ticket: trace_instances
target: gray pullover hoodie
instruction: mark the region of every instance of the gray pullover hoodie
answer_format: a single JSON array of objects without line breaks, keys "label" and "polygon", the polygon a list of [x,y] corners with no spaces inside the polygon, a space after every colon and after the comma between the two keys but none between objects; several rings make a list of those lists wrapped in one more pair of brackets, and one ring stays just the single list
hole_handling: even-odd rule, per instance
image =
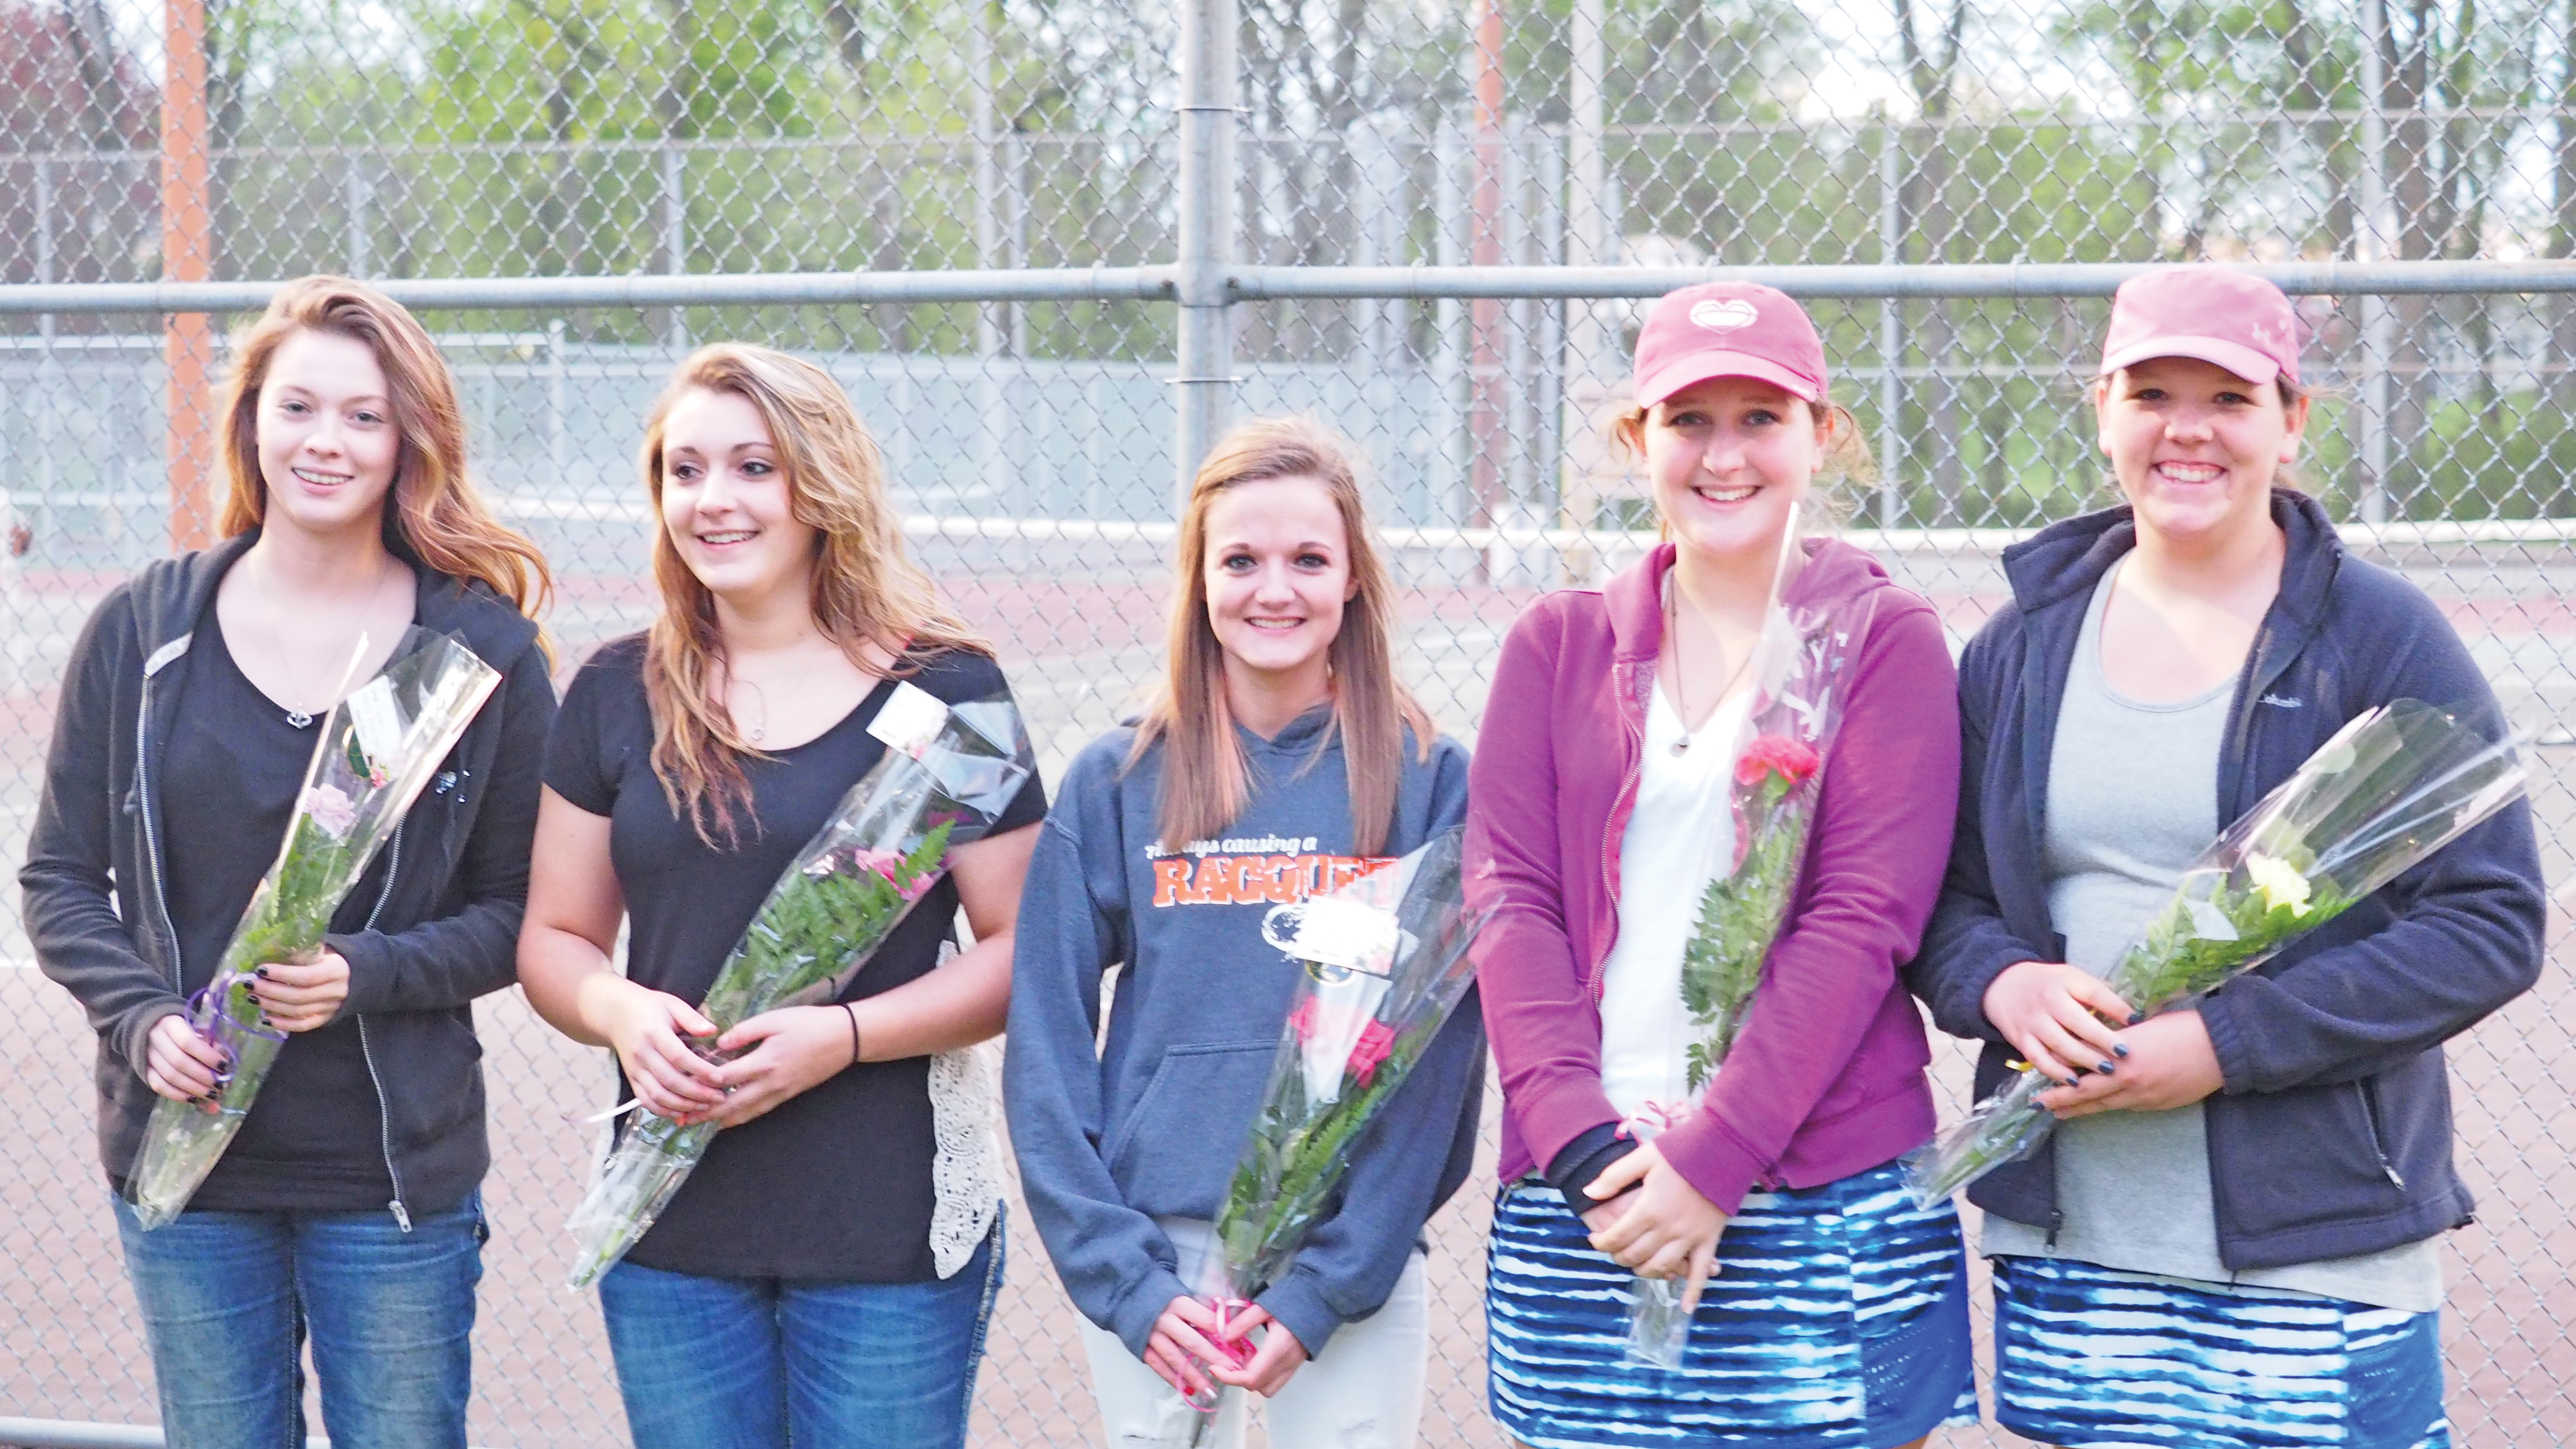
[{"label": "gray pullover hoodie", "polygon": [[[1317,751],[1332,718],[1328,705],[1300,717],[1270,741],[1239,730],[1253,767],[1253,799],[1225,836],[1166,853],[1158,845],[1161,745],[1127,769],[1134,731],[1120,728],[1093,742],[1073,761],[1035,848],[1020,902],[1004,1076],[1011,1134],[1032,1216],[1073,1302],[1141,1357],[1156,1319],[1174,1297],[1196,1290],[1156,1217],[1214,1218],[1250,1131],[1300,968],[1261,938],[1261,921],[1271,906],[1344,883],[1371,863],[1353,856],[1346,770],[1338,731]],[[1359,1141],[1339,1204],[1311,1234],[1288,1273],[1257,1300],[1314,1355],[1342,1323],[1373,1313],[1393,1291],[1428,1217],[1466,1178],[1475,1145],[1484,1061],[1480,1012],[1472,995],[1457,1011],[1380,1118]],[[1402,855],[1465,815],[1467,752],[1445,737],[1420,761],[1409,739],[1386,855]],[[1121,966],[1105,1044],[1097,1049],[1102,977]]]}]

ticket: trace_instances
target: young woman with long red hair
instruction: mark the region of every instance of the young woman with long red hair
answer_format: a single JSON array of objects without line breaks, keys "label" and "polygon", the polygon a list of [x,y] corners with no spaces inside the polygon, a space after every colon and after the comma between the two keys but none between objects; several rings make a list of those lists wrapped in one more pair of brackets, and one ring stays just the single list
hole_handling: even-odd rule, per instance
[{"label": "young woman with long red hair", "polygon": [[[329,1437],[348,1444],[462,1447],[488,1151],[471,1001],[511,984],[543,750],[555,703],[534,611],[548,581],[535,547],[496,522],[466,477],[463,415],[435,343],[403,308],[357,282],[316,276],[289,285],[235,345],[221,416],[223,543],[151,565],[100,604],[74,649],[24,870],[25,918],[41,967],[80,999],[99,1035],[100,1144],[172,1445],[303,1442],[301,1351],[309,1338]],[[186,1016],[188,994],[207,986],[295,811],[321,718],[387,661],[414,625],[460,638],[504,679],[342,909],[315,960],[266,964],[255,989],[270,1022],[290,1035],[237,1137],[177,1221],[146,1235],[123,1197],[156,1095],[191,1102],[212,1092],[227,1061]]]},{"label": "young woman with long red hair", "polygon": [[[654,1113],[724,1128],[656,1223],[599,1284],[622,1394],[638,1449],[850,1444],[919,1449],[962,1445],[983,1334],[1003,1266],[991,1086],[971,1048],[1000,1030],[1008,997],[1019,884],[1045,801],[1034,772],[985,837],[948,852],[948,871],[869,960],[838,1004],[777,1009],[736,1025],[715,1043],[733,1059],[719,1066],[691,1045],[714,1032],[698,1005],[777,879],[886,748],[868,728],[900,682],[955,703],[1007,693],[991,655],[906,555],[876,446],[838,383],[818,367],[763,347],[719,343],[686,358],[651,416],[641,466],[657,515],[653,565],[664,611],[648,630],[603,645],[573,679],[549,750],[520,975],[532,1005],[575,1040],[614,1048],[625,1086]],[[974,944],[943,965],[961,904]],[[624,974],[610,965],[622,921],[631,928]]]},{"label": "young woman with long red hair", "polygon": [[[1304,419],[1270,418],[1239,426],[1202,463],[1181,523],[1166,688],[1142,721],[1098,738],[1072,763],[1030,866],[1005,1078],[1013,1138],[1032,1215],[1077,1308],[1110,1446],[1186,1442],[1195,1416],[1175,1396],[1225,1383],[1269,1396],[1268,1441],[1282,1449],[1392,1449],[1412,1444],[1422,1402],[1429,1329],[1418,1241],[1423,1222],[1463,1181],[1473,1151],[1483,1052],[1474,1008],[1461,1009],[1357,1148],[1339,1206],[1309,1237],[1286,1276],[1223,1327],[1192,1281],[1264,1087],[1299,968],[1261,937],[1264,914],[1410,851],[1464,816],[1466,760],[1397,682],[1392,665],[1393,583],[1370,538],[1349,445]],[[1101,982],[1113,966],[1119,977],[1105,1047],[1097,1046]],[[1237,1368],[1213,1341],[1248,1336],[1258,1349]],[[1227,1408],[1217,1442],[1241,1443],[1242,1409]]]}]

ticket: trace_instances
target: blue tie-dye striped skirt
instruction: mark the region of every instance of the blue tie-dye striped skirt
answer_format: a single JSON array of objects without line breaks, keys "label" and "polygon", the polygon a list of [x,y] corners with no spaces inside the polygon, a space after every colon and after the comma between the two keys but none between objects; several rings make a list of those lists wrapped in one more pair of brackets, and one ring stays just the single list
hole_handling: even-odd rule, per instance
[{"label": "blue tie-dye striped skirt", "polygon": [[2452,1441],[2444,1411],[2437,1313],[2414,1313],[2277,1290],[2203,1291],[2182,1280],[2130,1273],[2072,1260],[2014,1256],[1994,1258],[1997,1421],[2016,1433],[2067,1449],[2156,1446],[2178,1449],[2447,1449]]},{"label": "blue tie-dye striped skirt", "polygon": [[1892,1163],[1815,1189],[1749,1195],[1720,1238],[1717,1268],[1694,1318],[1683,1367],[1669,1371],[1625,1361],[1633,1276],[1590,1246],[1587,1231],[1553,1188],[1528,1180],[1500,1193],[1489,1255],[1490,1398],[1493,1415],[1516,1438],[1539,1449],[1579,1446],[1758,1446],[1762,1449],[1889,1449],[1944,1425],[1976,1422],[1964,1242],[1951,1205],[1927,1211],[1914,1208]]}]

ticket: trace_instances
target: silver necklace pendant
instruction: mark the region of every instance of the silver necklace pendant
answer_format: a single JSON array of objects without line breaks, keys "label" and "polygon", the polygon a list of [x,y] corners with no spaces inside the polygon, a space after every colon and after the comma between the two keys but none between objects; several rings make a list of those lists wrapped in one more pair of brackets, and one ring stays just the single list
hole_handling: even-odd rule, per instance
[{"label": "silver necklace pendant", "polygon": [[314,717],[310,714],[299,711],[287,711],[285,718],[292,728],[299,730],[303,730],[311,725]]},{"label": "silver necklace pendant", "polygon": [[1690,737],[1686,734],[1675,741],[1671,748],[1671,754],[1678,757],[1686,754],[1690,747]]}]

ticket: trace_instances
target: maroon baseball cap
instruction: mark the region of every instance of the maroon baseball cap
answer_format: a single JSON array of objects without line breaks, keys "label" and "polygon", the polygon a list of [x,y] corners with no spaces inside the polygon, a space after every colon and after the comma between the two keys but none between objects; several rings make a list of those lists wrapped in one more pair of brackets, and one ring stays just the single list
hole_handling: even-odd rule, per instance
[{"label": "maroon baseball cap", "polygon": [[1825,399],[1828,377],[1821,338],[1798,302],[1772,287],[1746,282],[1707,282],[1672,291],[1657,301],[1640,331],[1634,362],[1634,402],[1649,408],[1688,386],[1717,377],[1750,377],[1770,383],[1812,404]]},{"label": "maroon baseball cap", "polygon": [[2279,288],[2265,279],[2222,265],[2191,265],[2158,268],[2130,278],[2117,289],[2100,368],[2103,377],[2150,358],[2176,356],[2206,361],[2259,385],[2283,377],[2298,386],[2298,326],[2292,303]]}]

